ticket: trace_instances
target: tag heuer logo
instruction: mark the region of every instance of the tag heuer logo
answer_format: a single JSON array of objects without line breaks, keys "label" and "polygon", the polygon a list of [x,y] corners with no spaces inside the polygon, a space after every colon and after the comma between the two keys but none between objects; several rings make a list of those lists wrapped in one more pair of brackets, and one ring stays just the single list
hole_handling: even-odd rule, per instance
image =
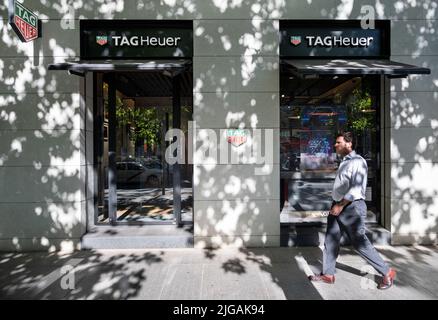
[{"label": "tag heuer logo", "polygon": [[12,27],[19,37],[22,42],[28,42],[37,38],[39,33],[38,26],[39,25],[38,18],[34,13],[25,7],[19,2],[15,1],[14,4],[14,14],[10,16],[9,22]]},{"label": "tag heuer logo", "polygon": [[103,45],[107,44],[108,40],[107,42],[107,36],[96,36],[96,41],[99,45],[103,46]]},{"label": "tag heuer logo", "polygon": [[247,135],[246,130],[240,129],[230,129],[228,130],[227,131],[227,142],[230,143],[236,147],[237,147],[243,144],[247,141]]},{"label": "tag heuer logo", "polygon": [[296,46],[300,44],[301,42],[301,36],[291,36],[290,39],[291,44],[292,44]]}]

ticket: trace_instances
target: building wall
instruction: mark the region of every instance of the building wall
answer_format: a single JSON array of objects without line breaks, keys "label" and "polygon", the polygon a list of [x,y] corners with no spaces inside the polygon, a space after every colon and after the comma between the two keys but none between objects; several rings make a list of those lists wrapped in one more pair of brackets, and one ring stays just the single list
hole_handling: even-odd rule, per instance
[{"label": "building wall", "polygon": [[[220,129],[237,128],[262,129],[262,136],[266,129],[275,130],[274,140],[265,151],[275,155],[266,165],[271,169],[271,174],[255,176],[253,161],[241,161],[246,164],[220,164],[205,157],[195,155],[194,174],[194,199],[195,245],[199,246],[212,245],[224,245],[279,246],[279,98],[278,20],[253,19],[243,18],[235,20],[197,19],[194,24],[194,119],[198,127],[215,129],[219,140],[227,138],[219,135]],[[250,141],[238,147],[229,148],[230,153],[249,154],[249,146],[256,142]],[[198,134],[199,141],[203,134]]]},{"label": "building wall", "polygon": [[[47,64],[74,58],[79,55],[79,19],[194,19],[194,118],[199,129],[212,128],[217,132],[226,128],[240,127],[279,130],[279,90],[278,19],[357,19],[364,1],[332,0],[293,1],[277,0],[206,1],[202,0],[173,0],[93,2],[75,2],[74,13],[62,0],[28,1],[22,2],[39,15],[43,25],[43,37],[31,43],[21,43],[7,24],[7,0],[0,3],[0,147],[0,250],[24,250],[39,249],[50,250],[75,248],[86,227],[85,206],[88,194],[85,189],[86,155],[85,131],[90,130],[85,111],[86,95],[81,95],[82,80],[65,72],[47,71]],[[385,132],[388,145],[385,166],[388,177],[383,195],[394,243],[435,242],[438,225],[438,195],[437,136],[438,74],[435,67],[438,63],[436,9],[437,1],[407,2],[392,0],[373,2],[377,10],[377,18],[392,19],[392,56],[394,60],[421,65],[432,69],[432,75],[393,80],[388,88],[389,103]],[[278,135],[274,134],[272,169],[272,175],[254,176],[254,164],[219,164],[202,155],[195,154],[194,181],[195,242],[197,246],[218,245],[279,246],[279,196]],[[235,153],[242,153],[251,143],[230,150]]]},{"label": "building wall", "polygon": [[393,12],[392,31],[392,59],[398,61],[431,68],[431,75],[417,76],[411,76],[406,79],[393,79],[389,88],[390,101],[389,116],[386,128],[390,137],[389,141],[390,155],[386,160],[386,168],[390,173],[390,177],[387,181],[389,188],[386,198],[391,215],[392,244],[437,243],[438,221],[438,157],[438,71],[436,67],[438,63],[438,25],[435,19],[437,3],[432,1],[418,7],[412,7],[408,4],[396,4],[397,9]]},{"label": "building wall", "polygon": [[83,100],[80,94],[80,87],[84,84],[77,77],[73,77],[64,72],[47,72],[47,63],[66,59],[74,53],[68,47],[77,40],[67,32],[64,36],[56,27],[60,24],[46,20],[42,24],[55,27],[45,29],[43,38],[33,43],[21,43],[7,23],[6,1],[0,5],[1,18],[0,23],[1,35],[0,56],[0,250],[71,250],[77,247],[80,237],[85,231],[85,198],[83,174],[84,164],[84,143]]}]

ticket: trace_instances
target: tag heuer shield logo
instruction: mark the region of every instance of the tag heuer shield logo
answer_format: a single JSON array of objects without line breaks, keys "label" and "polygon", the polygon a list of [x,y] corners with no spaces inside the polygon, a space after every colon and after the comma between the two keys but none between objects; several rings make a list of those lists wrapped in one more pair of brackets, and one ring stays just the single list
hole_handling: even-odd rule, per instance
[{"label": "tag heuer shield logo", "polygon": [[301,36],[291,36],[290,39],[291,44],[292,44],[296,46],[300,44],[301,42]]},{"label": "tag heuer shield logo", "polygon": [[13,29],[17,34],[22,42],[28,42],[38,38],[39,34],[39,24],[38,17],[30,10],[25,7],[19,2],[15,1],[13,9],[13,14],[10,15],[9,22]]},{"label": "tag heuer shield logo", "polygon": [[96,36],[96,43],[97,43],[102,46],[106,44],[107,44],[108,40],[107,41],[107,36]]},{"label": "tag heuer shield logo", "polygon": [[228,130],[227,131],[227,142],[230,143],[236,147],[237,147],[243,144],[247,141],[247,134],[246,130],[240,129],[230,129]]}]

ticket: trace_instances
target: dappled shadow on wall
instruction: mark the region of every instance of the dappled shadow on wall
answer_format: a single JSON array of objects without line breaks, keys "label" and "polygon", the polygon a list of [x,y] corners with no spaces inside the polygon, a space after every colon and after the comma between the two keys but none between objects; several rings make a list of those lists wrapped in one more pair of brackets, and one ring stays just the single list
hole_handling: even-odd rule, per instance
[{"label": "dappled shadow on wall", "polygon": [[425,243],[437,242],[435,236],[438,230],[438,192],[435,181],[438,177],[438,150],[437,146],[438,132],[438,118],[436,114],[436,105],[438,105],[438,95],[434,92],[391,92],[391,158],[387,168],[391,173],[391,192],[392,232],[402,236],[411,243],[421,241]]},{"label": "dappled shadow on wall", "polygon": [[4,19],[0,24],[2,36],[0,55],[0,150],[0,194],[0,209],[2,222],[0,230],[1,245],[4,250],[36,249],[41,250],[73,250],[79,237],[84,233],[83,201],[83,177],[80,171],[84,153],[84,134],[81,130],[81,121],[84,117],[80,110],[79,80],[66,74],[47,72],[47,63],[53,60],[72,58],[75,54],[68,39],[44,37],[30,43],[21,43]]}]

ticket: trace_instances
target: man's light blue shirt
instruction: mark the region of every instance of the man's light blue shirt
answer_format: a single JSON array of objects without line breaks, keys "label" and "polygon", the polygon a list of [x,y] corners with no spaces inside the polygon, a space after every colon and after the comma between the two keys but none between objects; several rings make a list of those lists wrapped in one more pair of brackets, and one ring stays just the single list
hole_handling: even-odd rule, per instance
[{"label": "man's light blue shirt", "polygon": [[345,156],[339,166],[335,179],[332,192],[332,197],[334,201],[340,201],[343,199],[350,201],[361,199],[366,199],[367,174],[368,170],[367,164],[364,158],[358,155],[354,150]]}]

